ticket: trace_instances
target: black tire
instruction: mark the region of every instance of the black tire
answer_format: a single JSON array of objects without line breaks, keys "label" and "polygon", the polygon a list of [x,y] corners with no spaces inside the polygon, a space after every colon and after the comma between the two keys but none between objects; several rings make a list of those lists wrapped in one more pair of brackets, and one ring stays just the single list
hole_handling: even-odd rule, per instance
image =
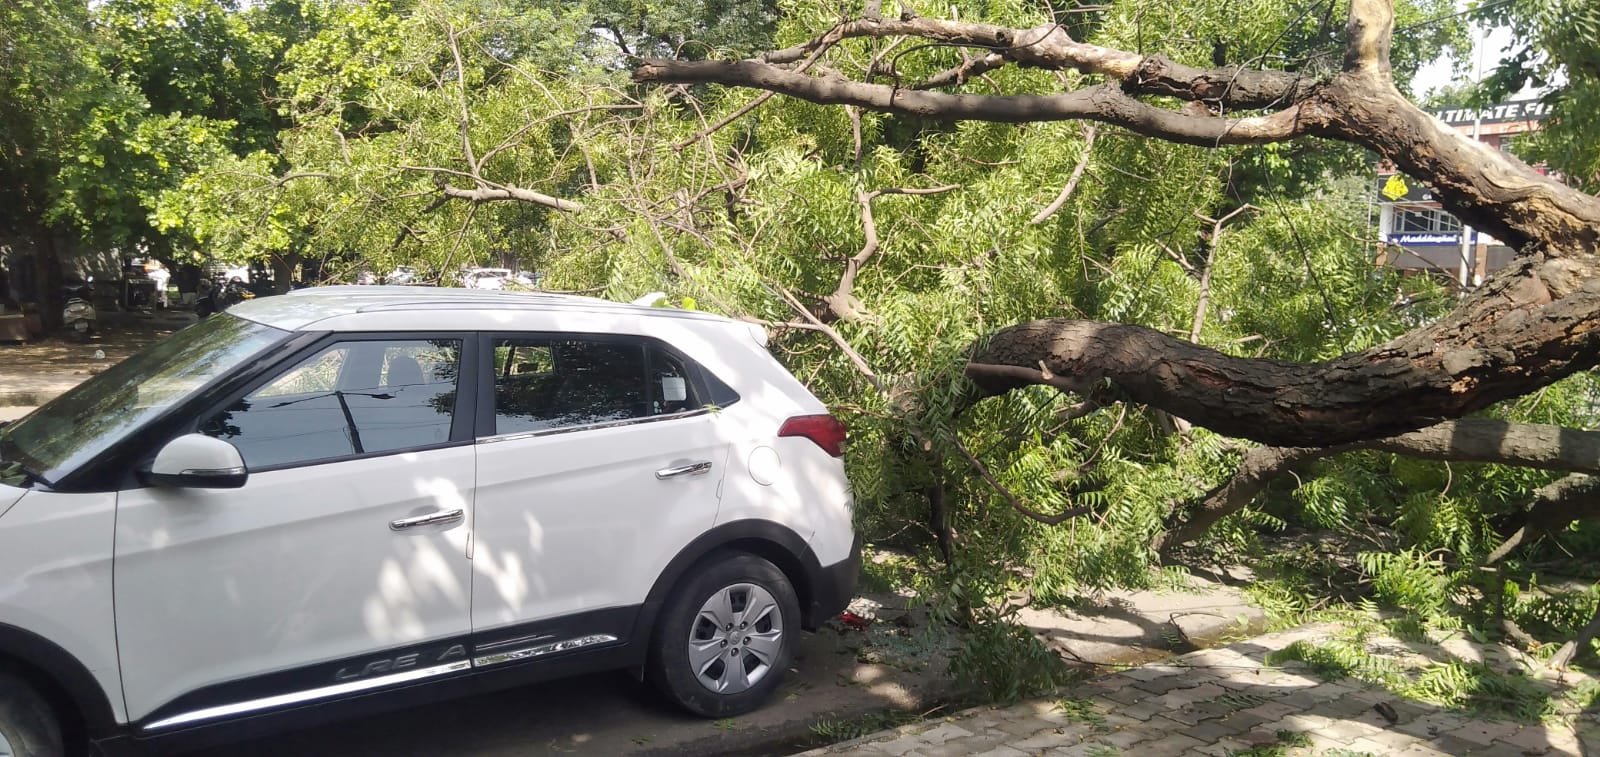
[{"label": "black tire", "polygon": [[[761,706],[779,686],[800,642],[800,607],[791,583],[782,571],[761,557],[739,552],[719,552],[698,563],[675,588],[655,627],[646,677],[669,700],[695,714],[709,718],[724,718],[749,712]],[[701,611],[726,591],[730,611],[750,627],[729,629],[713,626]],[[692,645],[715,657],[696,669],[690,658]],[[718,683],[728,684],[729,691],[713,690]],[[771,611],[762,612],[770,599]]]},{"label": "black tire", "polygon": [[30,685],[12,674],[0,672],[0,741],[0,755],[5,754],[8,746],[14,757],[62,757],[65,751],[60,726],[50,706]]}]

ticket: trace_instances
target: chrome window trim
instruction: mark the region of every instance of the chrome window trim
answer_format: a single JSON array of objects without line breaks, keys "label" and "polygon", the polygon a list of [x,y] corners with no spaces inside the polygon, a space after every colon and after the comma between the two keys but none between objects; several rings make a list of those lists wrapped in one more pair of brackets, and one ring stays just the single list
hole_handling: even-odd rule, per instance
[{"label": "chrome window trim", "polygon": [[626,426],[705,415],[712,413],[712,408],[708,406],[696,409],[666,414],[566,426],[532,431],[513,432],[478,438],[477,444],[486,444],[548,436],[576,432]]},{"label": "chrome window trim", "polygon": [[211,707],[180,714],[147,724],[141,729],[146,732],[159,730],[289,705],[297,704],[425,679],[470,669],[473,665],[470,661],[463,660],[452,663],[312,689]]}]

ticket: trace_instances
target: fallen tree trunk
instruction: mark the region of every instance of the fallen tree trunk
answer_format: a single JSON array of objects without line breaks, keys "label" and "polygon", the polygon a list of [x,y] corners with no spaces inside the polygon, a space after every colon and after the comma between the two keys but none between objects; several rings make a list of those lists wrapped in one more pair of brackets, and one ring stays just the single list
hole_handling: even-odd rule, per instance
[{"label": "fallen tree trunk", "polygon": [[[1466,419],[1442,423],[1414,432],[1366,442],[1313,448],[1256,447],[1246,452],[1236,473],[1193,505],[1174,514],[1166,530],[1153,539],[1151,547],[1158,552],[1198,539],[1219,520],[1242,510],[1277,477],[1294,466],[1355,449],[1384,451],[1423,459],[1504,464],[1578,473],[1600,473],[1600,433],[1542,424],[1520,424],[1488,419]],[[1562,520],[1564,509],[1584,498],[1593,498],[1600,489],[1600,480],[1581,475],[1568,477],[1537,491],[1529,505],[1526,527],[1545,534],[1564,526],[1572,520]]]},{"label": "fallen tree trunk", "polygon": [[[758,88],[824,104],[842,104],[923,118],[1015,122],[1079,119],[1114,125],[1150,137],[1209,147],[1266,143],[1317,135],[1367,147],[1427,185],[1451,213],[1519,249],[1518,257],[1443,319],[1374,348],[1317,364],[1236,358],[1137,326],[1056,319],[1021,324],[996,333],[968,369],[982,397],[1036,382],[1081,389],[1109,380],[1134,399],[1225,434],[1281,446],[1323,446],[1387,437],[1466,415],[1502,400],[1530,392],[1600,362],[1600,200],[1565,186],[1439,122],[1407,100],[1394,86],[1388,61],[1394,14],[1392,0],[1351,0],[1343,68],[1328,80],[1232,67],[1201,71],[1162,58],[1080,42],[1057,23],[1024,28],[935,19],[867,17],[842,23],[805,44],[742,61],[644,61],[633,74],[640,82],[711,83]],[[824,65],[821,76],[795,67],[796,61],[813,61],[846,38],[910,38],[983,50],[986,70],[1008,65],[1077,70],[1106,80],[1079,90],[1050,94],[981,95],[851,80]],[[1204,104],[1207,108],[1170,110],[1140,98],[1175,98]],[[933,77],[929,87],[964,82],[958,75]],[[1023,370],[1005,377],[983,365]]]}]

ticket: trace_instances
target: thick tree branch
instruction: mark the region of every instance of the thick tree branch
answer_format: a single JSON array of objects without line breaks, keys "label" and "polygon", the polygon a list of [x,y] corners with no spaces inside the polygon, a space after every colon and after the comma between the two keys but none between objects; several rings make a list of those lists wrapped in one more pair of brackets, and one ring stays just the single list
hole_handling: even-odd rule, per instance
[{"label": "thick tree branch", "polygon": [[[854,20],[804,45],[737,62],[645,61],[635,72],[636,81],[722,84],[759,88],[825,104],[846,104],[924,118],[1016,122],[1082,119],[1123,127],[1140,134],[1193,145],[1254,144],[1312,134],[1367,147],[1428,185],[1446,208],[1474,227],[1520,249],[1518,258],[1465,298],[1449,316],[1378,347],[1312,365],[1235,358],[1138,327],[1061,320],[1039,321],[1002,330],[973,363],[1015,368],[1036,378],[999,375],[992,367],[970,372],[982,397],[1053,376],[1052,385],[1088,386],[1107,379],[1133,399],[1218,431],[1276,445],[1339,444],[1390,436],[1466,414],[1551,383],[1600,362],[1600,200],[1573,190],[1437,121],[1404,98],[1390,82],[1388,56],[1394,14],[1392,0],[1352,0],[1344,69],[1327,81],[1310,82],[1289,73],[1186,69],[1162,58],[1077,42],[1055,23],[1024,29],[920,18]],[[989,96],[925,91],[799,73],[782,67],[847,37],[908,37],[985,50],[1017,64],[1105,76],[1108,82],[1068,93]],[[1147,94],[1202,101],[1214,110],[1282,108],[1270,115],[1236,119],[1176,112],[1134,99]]]},{"label": "thick tree branch", "polygon": [[1178,515],[1187,518],[1180,524],[1174,524],[1151,543],[1157,551],[1200,538],[1216,521],[1246,508],[1277,476],[1298,465],[1352,450],[1376,450],[1429,460],[1504,464],[1576,473],[1537,491],[1529,508],[1525,527],[1530,533],[1518,532],[1490,558],[1489,565],[1535,534],[1556,531],[1584,513],[1574,505],[1582,500],[1594,500],[1600,506],[1600,480],[1583,474],[1600,473],[1600,433],[1540,424],[1521,424],[1489,419],[1465,419],[1447,422],[1402,435],[1365,442],[1310,448],[1257,447],[1246,451],[1235,474]]},{"label": "thick tree branch", "polygon": [[[1158,408],[1220,433],[1280,446],[1331,445],[1398,434],[1445,419],[1459,417],[1594,364],[1600,348],[1600,328],[1591,315],[1600,311],[1600,280],[1590,289],[1544,306],[1540,312],[1486,315],[1473,323],[1471,302],[1443,321],[1382,346],[1321,363],[1304,363],[1235,357],[1139,326],[1064,319],[1044,319],[1000,330],[975,354],[967,371],[977,390],[971,401],[1037,382],[1075,391],[1107,379],[1132,400]],[[1477,341],[1466,347],[1457,332],[1468,329]],[[1482,299],[1504,294],[1488,285],[1478,292]],[[993,366],[1011,366],[1015,372],[1002,375]]]},{"label": "thick tree branch", "polygon": [[634,79],[643,82],[706,82],[761,88],[821,104],[855,105],[880,111],[927,118],[980,120],[1013,123],[1066,120],[1091,120],[1123,127],[1140,134],[1198,146],[1258,144],[1281,141],[1312,132],[1313,124],[1302,121],[1296,108],[1265,116],[1242,118],[1201,117],[1155,107],[1132,98],[1115,85],[1105,84],[1057,95],[973,95],[922,91],[887,85],[856,82],[833,75],[816,77],[795,73],[778,66],[751,61],[654,61],[648,61],[635,70]]},{"label": "thick tree branch", "polygon": [[[988,54],[974,59],[973,66],[989,71],[1008,61],[1054,70],[1071,69],[1121,80],[1137,93],[1211,101],[1232,109],[1259,109],[1298,100],[1307,95],[1314,82],[1296,74],[1248,69],[1236,66],[1205,70],[1178,64],[1158,55],[1150,56],[1074,41],[1060,24],[1047,24],[1023,28],[915,17],[908,19],[863,19],[847,22],[804,44],[764,54],[754,61],[771,64],[785,64],[800,60],[828,43],[826,38],[879,38],[904,36],[990,50]],[[941,82],[928,87],[953,84],[964,78],[959,66],[933,77]]]},{"label": "thick tree branch", "polygon": [[1600,518],[1600,477],[1579,473],[1575,473],[1537,489],[1523,508],[1520,518],[1515,522],[1512,534],[1484,559],[1484,566],[1492,566],[1508,556],[1515,548],[1524,544],[1532,544],[1545,535],[1557,533],[1575,521]]},{"label": "thick tree branch", "polygon": [[1344,66],[1346,72],[1360,75],[1374,82],[1388,83],[1391,79],[1390,53],[1394,16],[1392,0],[1351,0],[1350,17],[1347,26],[1347,38]]}]

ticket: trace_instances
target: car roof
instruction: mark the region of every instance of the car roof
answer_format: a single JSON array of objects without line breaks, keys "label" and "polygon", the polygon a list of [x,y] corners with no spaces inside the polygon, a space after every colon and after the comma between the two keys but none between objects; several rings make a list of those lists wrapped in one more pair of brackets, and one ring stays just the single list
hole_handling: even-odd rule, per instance
[{"label": "car roof", "polygon": [[233,306],[228,312],[255,322],[291,331],[312,329],[319,322],[351,314],[429,310],[476,311],[503,313],[510,311],[543,311],[590,312],[733,323],[730,319],[704,312],[633,305],[595,298],[561,294],[434,287],[339,285],[296,290],[286,295],[256,298]]}]

